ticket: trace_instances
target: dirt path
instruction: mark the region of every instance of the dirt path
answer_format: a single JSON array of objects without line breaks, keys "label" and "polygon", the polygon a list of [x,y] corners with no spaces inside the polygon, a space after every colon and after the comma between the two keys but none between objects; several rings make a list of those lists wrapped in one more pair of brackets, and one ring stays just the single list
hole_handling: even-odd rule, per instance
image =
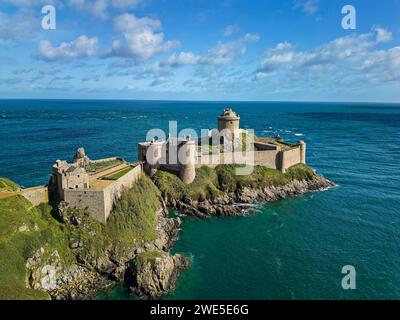
[{"label": "dirt path", "polygon": [[8,198],[13,196],[18,195],[21,193],[19,192],[15,192],[7,191],[3,190],[2,192],[0,189],[0,199],[3,199]]}]

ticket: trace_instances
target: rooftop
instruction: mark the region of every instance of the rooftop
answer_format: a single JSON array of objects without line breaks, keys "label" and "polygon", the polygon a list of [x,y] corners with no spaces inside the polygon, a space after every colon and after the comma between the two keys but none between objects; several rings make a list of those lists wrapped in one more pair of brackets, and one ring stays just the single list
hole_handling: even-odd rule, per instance
[{"label": "rooftop", "polygon": [[233,111],[232,108],[228,108],[224,109],[223,113],[218,117],[221,118],[233,118],[240,119],[240,117],[236,114],[237,113]]}]

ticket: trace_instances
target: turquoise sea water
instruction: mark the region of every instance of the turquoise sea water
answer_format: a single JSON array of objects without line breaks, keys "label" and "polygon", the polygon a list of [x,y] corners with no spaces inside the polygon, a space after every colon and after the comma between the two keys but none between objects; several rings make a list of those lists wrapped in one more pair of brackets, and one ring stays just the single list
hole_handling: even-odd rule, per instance
[{"label": "turquoise sea water", "polygon": [[[293,199],[287,199],[264,207],[252,216],[236,218],[217,218],[204,221],[188,218],[184,219],[181,235],[173,250],[192,256],[193,266],[180,277],[176,291],[165,299],[337,299],[400,298],[400,105],[295,103],[256,103],[238,102],[229,104],[240,114],[242,127],[254,128],[257,134],[266,136],[278,134],[291,141],[302,139],[307,142],[308,163],[329,179],[338,184],[338,188]],[[169,120],[178,120],[178,128],[212,128],[216,126],[216,117],[228,103],[204,102],[88,101],[78,101],[0,100],[0,176],[6,176],[24,186],[30,186],[47,183],[51,166],[56,159],[71,159],[76,148],[83,145],[91,158],[99,158],[118,155],[132,161],[136,159],[136,143],[144,139],[148,129],[157,127],[167,129]],[[357,290],[345,291],[341,288],[341,267],[350,264],[357,270]],[[114,299],[131,299],[124,288],[118,288],[103,298]]]}]

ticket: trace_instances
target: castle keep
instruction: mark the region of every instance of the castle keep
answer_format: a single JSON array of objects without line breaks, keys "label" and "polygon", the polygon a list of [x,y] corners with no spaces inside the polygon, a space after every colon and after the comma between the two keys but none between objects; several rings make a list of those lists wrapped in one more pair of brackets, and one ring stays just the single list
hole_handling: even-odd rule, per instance
[{"label": "castle keep", "polygon": [[105,223],[123,189],[131,187],[142,174],[152,176],[159,170],[165,170],[175,174],[186,184],[190,184],[196,178],[196,168],[203,166],[214,167],[221,164],[244,164],[250,166],[259,165],[285,172],[289,168],[297,164],[306,162],[306,145],[303,141],[293,144],[284,141],[278,137],[256,137],[251,131],[240,128],[240,116],[228,107],[217,119],[218,130],[209,130],[207,135],[198,139],[193,139],[189,136],[183,137],[171,137],[165,141],[161,140],[146,141],[138,143],[138,161],[134,163],[128,163],[121,158],[116,157],[97,160],[91,160],[86,154],[83,148],[78,149],[71,163],[58,159],[53,166],[49,185],[21,190],[20,194],[36,205],[42,202],[47,202],[50,197],[54,201],[66,201],[69,206],[87,211],[95,218]]}]

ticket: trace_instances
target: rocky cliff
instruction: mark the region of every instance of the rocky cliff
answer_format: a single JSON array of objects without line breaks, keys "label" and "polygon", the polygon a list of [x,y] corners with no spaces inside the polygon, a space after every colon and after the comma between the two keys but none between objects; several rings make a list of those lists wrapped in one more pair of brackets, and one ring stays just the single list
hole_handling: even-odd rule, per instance
[{"label": "rocky cliff", "polygon": [[262,167],[254,167],[253,173],[247,176],[236,176],[234,166],[223,165],[213,169],[204,167],[197,170],[195,181],[189,185],[184,185],[179,178],[172,174],[160,171],[153,177],[153,182],[144,176],[130,189],[125,189],[105,225],[91,218],[89,214],[69,207],[67,203],[62,202],[55,209],[46,204],[35,208],[24,198],[17,196],[0,200],[0,259],[0,298],[11,299],[87,299],[120,283],[130,288],[131,292],[140,297],[155,298],[173,291],[180,272],[191,264],[188,258],[178,254],[170,255],[169,251],[178,236],[182,219],[168,216],[168,207],[175,208],[184,214],[204,218],[215,216],[245,215],[250,213],[255,204],[262,204],[329,188],[335,185],[305,165],[294,166],[286,174]]},{"label": "rocky cliff", "polygon": [[[90,298],[118,283],[126,284],[138,295],[145,297],[154,297],[170,291],[174,286],[180,269],[189,264],[188,260],[180,255],[170,256],[168,252],[178,235],[181,222],[180,218],[170,218],[158,190],[148,177],[143,177],[130,189],[124,190],[111,215],[107,224],[103,224],[93,219],[86,212],[69,207],[67,203],[61,202],[55,209],[46,204],[35,208],[25,199],[19,196],[15,196],[0,200],[0,257],[2,262],[0,266],[0,297],[6,299],[85,299]],[[159,252],[161,259],[154,260],[154,268],[142,263],[143,268],[137,268],[136,263],[143,260],[148,252]]]}]

